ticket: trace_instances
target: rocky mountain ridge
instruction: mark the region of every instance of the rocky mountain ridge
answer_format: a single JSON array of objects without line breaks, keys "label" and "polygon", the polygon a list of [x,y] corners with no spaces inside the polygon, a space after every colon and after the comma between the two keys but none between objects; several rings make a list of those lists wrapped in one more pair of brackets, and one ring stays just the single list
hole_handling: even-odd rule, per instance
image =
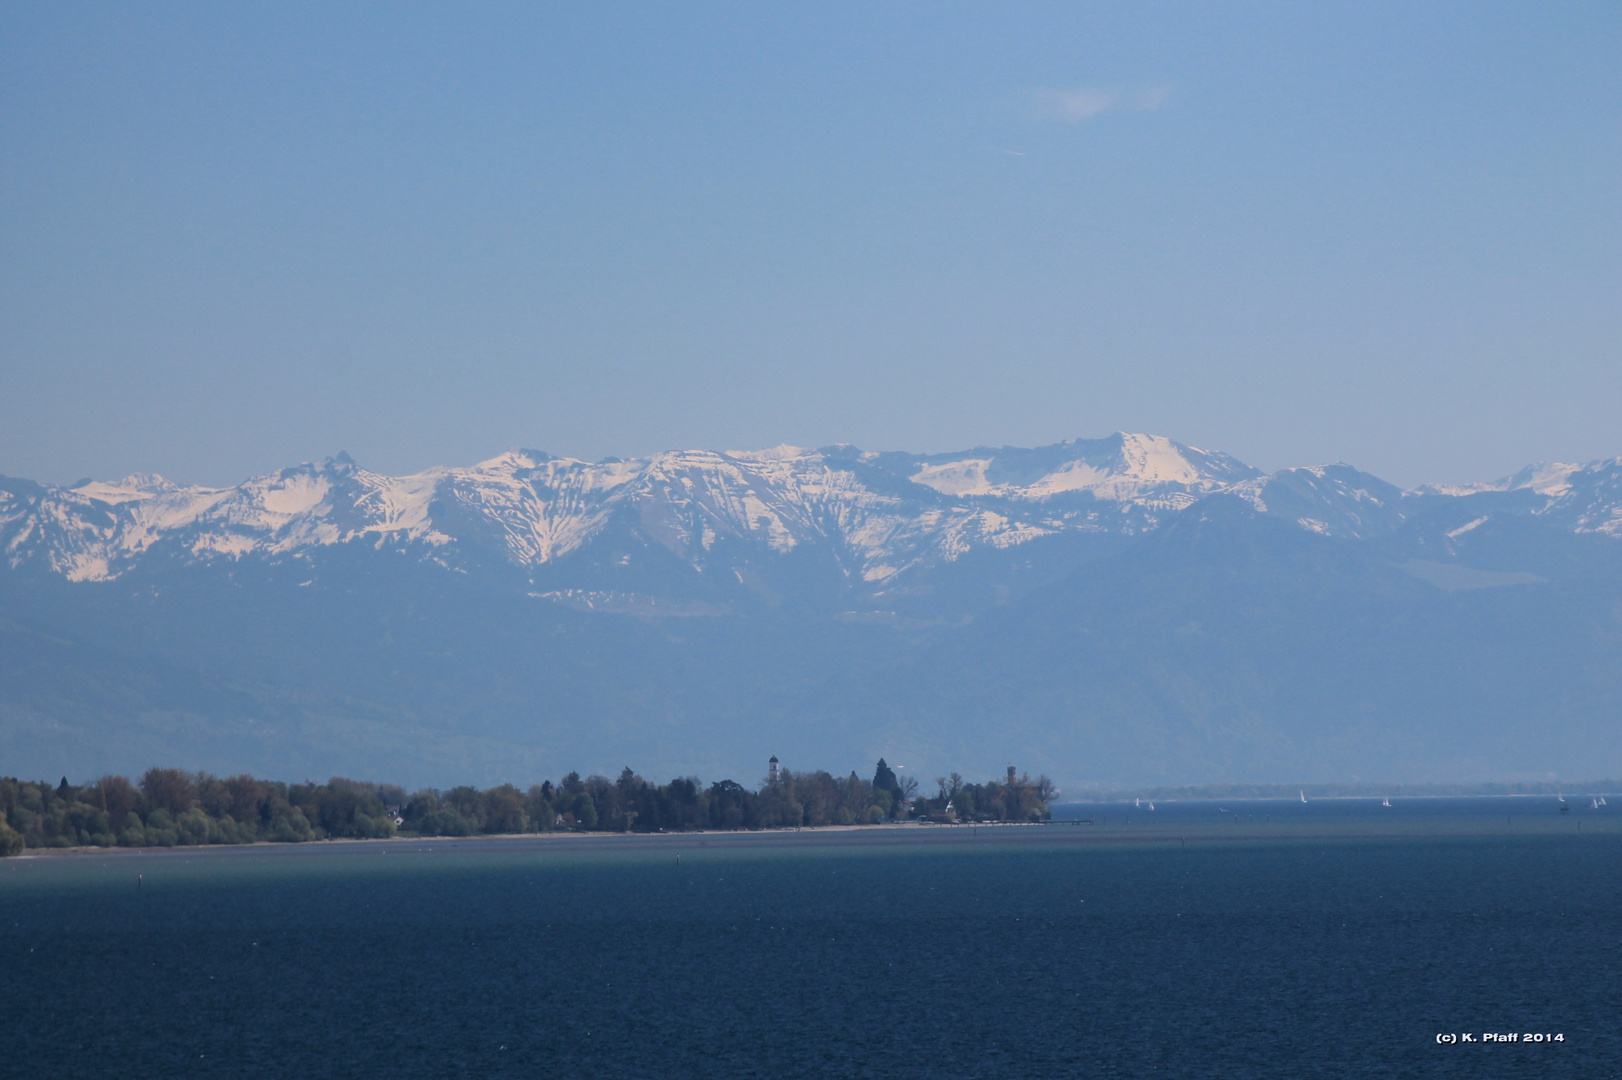
[{"label": "rocky mountain ridge", "polygon": [[149,473],[65,488],[0,477],[0,557],[10,570],[43,572],[77,581],[107,581],[159,556],[191,563],[300,559],[337,544],[394,549],[452,570],[504,567],[560,598],[613,580],[574,581],[568,567],[594,562],[622,566],[651,553],[696,574],[730,573],[745,584],[751,570],[812,550],[856,591],[875,599],[977,551],[1007,552],[1053,536],[1133,536],[1153,531],[1201,499],[1236,498],[1256,512],[1322,536],[1363,541],[1390,534],[1420,510],[1453,503],[1537,518],[1573,532],[1622,537],[1622,458],[1577,465],[1544,463],[1492,484],[1403,490],[1343,463],[1265,474],[1231,457],[1152,435],[1121,434],[1037,448],[988,448],[934,455],[866,451],[843,445],[811,450],[785,446],[759,451],[670,451],[639,460],[588,462],[517,449],[467,468],[440,467],[397,478],[365,470],[345,455],[260,476],[231,488],[181,487]]}]

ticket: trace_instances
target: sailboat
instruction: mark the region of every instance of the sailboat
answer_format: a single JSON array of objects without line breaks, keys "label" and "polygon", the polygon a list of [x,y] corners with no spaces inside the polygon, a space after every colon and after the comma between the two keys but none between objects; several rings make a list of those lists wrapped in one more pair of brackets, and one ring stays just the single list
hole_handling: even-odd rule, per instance
[{"label": "sailboat", "polygon": [[1149,805],[1149,808],[1152,812],[1155,808],[1155,807],[1152,801],[1152,799]]},{"label": "sailboat", "polygon": [[1600,805],[1600,801],[1596,798],[1591,800],[1591,809],[1598,809]]},{"label": "sailboat", "polygon": [[1390,808],[1392,805],[1388,797],[1385,797],[1382,803],[1382,807]]},{"label": "sailboat", "polygon": [[1308,800],[1304,794],[1304,790],[1300,790],[1299,793],[1301,802],[1306,803]]},{"label": "sailboat", "polygon": [[1134,798],[1134,806],[1140,808],[1141,806],[1141,798]]}]

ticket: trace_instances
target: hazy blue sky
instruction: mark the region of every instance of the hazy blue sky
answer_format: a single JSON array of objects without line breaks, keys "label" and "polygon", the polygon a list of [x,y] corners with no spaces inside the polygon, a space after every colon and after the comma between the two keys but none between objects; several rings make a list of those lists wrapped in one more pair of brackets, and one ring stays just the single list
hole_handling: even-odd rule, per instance
[{"label": "hazy blue sky", "polygon": [[357,6],[4,4],[0,26],[0,472],[59,482],[152,469],[182,481],[221,482],[343,450],[390,473],[478,460],[515,444],[589,458],[673,448],[829,443],[928,451],[1151,430],[1269,467],[1345,459],[1397,482],[1486,479],[1536,459],[1622,455],[1622,4],[954,5]]}]

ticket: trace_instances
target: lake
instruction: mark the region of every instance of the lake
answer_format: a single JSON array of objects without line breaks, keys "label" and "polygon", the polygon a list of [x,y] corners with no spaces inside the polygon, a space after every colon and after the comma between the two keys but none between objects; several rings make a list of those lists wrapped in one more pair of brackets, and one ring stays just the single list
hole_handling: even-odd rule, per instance
[{"label": "lake", "polygon": [[[6,1021],[0,1073],[19,1076],[744,1077],[1610,1077],[1622,1073],[1616,984],[1622,973],[1622,815],[1568,794],[1566,814],[1547,799],[1245,801],[1069,805],[1047,826],[410,841],[83,853],[0,860],[0,1014]],[[1564,1036],[1560,1042],[1479,1042],[1482,1034]]]}]

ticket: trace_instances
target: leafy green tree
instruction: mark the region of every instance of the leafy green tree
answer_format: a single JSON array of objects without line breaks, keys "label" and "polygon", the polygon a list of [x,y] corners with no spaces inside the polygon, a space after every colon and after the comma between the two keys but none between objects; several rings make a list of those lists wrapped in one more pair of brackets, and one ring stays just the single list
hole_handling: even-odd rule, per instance
[{"label": "leafy green tree", "polygon": [[758,797],[757,826],[765,828],[797,827],[803,824],[804,808],[795,796],[795,783],[793,774],[785,769],[781,772],[782,780],[777,784],[764,786]]},{"label": "leafy green tree", "polygon": [[141,788],[151,806],[172,815],[180,814],[190,808],[195,799],[195,785],[187,774],[178,769],[153,767],[143,774]]},{"label": "leafy green tree", "polygon": [[208,842],[212,844],[241,844],[254,842],[257,838],[257,830],[251,825],[237,822],[231,815],[227,814],[221,817],[209,819]]},{"label": "leafy green tree", "polygon": [[451,807],[445,806],[430,812],[421,818],[417,831],[424,835],[457,837],[473,835],[478,829],[478,824],[474,819],[464,816]]},{"label": "leafy green tree", "polygon": [[[891,790],[875,785],[871,793],[871,800],[870,809],[877,811],[877,819],[882,820],[891,816],[894,808]],[[873,815],[865,815],[864,820],[870,819]]]},{"label": "leafy green tree", "polygon": [[524,798],[517,788],[509,784],[485,791],[480,798],[480,806],[482,821],[482,831],[489,833],[521,833],[527,831],[527,824]]},{"label": "leafy green tree", "polygon": [[6,815],[0,811],[0,857],[15,856],[23,851],[25,844],[24,838],[22,834],[10,827]]},{"label": "leafy green tree", "polygon": [[184,845],[201,845],[209,842],[210,820],[207,814],[198,806],[193,806],[176,818],[175,827],[178,837],[178,843]]},{"label": "leafy green tree", "polygon": [[713,783],[707,791],[707,814],[710,827],[720,829],[734,829],[754,827],[756,823],[755,804],[759,801],[756,795],[731,779]]},{"label": "leafy green tree", "polygon": [[285,813],[275,819],[270,830],[270,839],[282,842],[303,842],[315,839],[314,829],[301,809],[290,806]]},{"label": "leafy green tree", "polygon": [[555,793],[549,780],[541,785],[531,786],[525,797],[525,815],[530,828],[536,831],[547,832],[552,831],[555,826],[557,813],[552,801]]},{"label": "leafy green tree", "polygon": [[166,809],[153,809],[145,819],[145,833],[147,846],[175,846],[179,841],[179,835],[174,818]]},{"label": "leafy green tree", "polygon": [[403,808],[402,815],[405,820],[407,829],[416,831],[416,824],[426,815],[439,809],[440,805],[436,792],[425,789],[412,795]]},{"label": "leafy green tree", "polygon": [[395,835],[395,827],[391,817],[383,816],[374,816],[361,812],[356,814],[350,834],[353,837],[365,839],[383,839]]},{"label": "leafy green tree", "polygon": [[481,823],[481,794],[476,787],[463,785],[454,788],[445,794],[442,801],[444,805],[454,810],[459,814],[475,822],[475,830]]},{"label": "leafy green tree", "polygon": [[226,799],[222,814],[231,816],[237,823],[257,825],[264,820],[263,813],[271,794],[262,783],[246,773],[227,778],[222,783]]},{"label": "leafy green tree", "polygon": [[88,843],[90,836],[109,832],[109,816],[93,803],[85,802],[76,798],[62,809],[65,827],[72,830],[78,843]]},{"label": "leafy green tree", "polygon": [[964,782],[950,800],[954,816],[961,822],[982,820],[981,800],[985,790],[984,786]]}]

